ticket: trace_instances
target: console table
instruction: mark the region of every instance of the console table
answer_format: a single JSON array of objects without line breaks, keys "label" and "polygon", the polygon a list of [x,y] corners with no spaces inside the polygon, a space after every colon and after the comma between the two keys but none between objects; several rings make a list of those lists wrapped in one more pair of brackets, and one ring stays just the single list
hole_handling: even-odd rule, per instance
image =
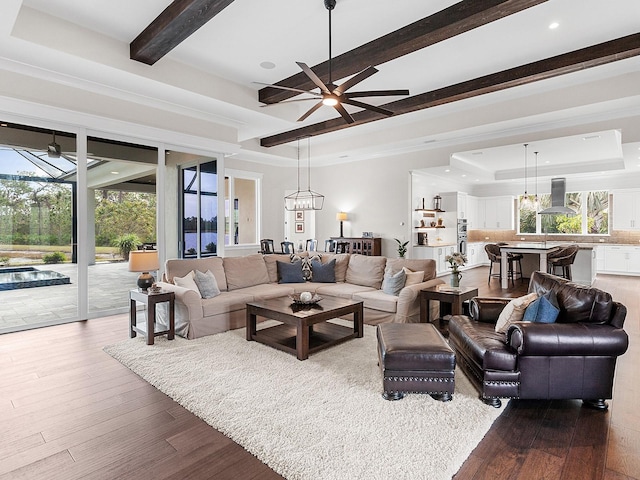
[{"label": "console table", "polygon": [[[129,294],[130,302],[130,337],[134,338],[138,332],[146,337],[147,345],[153,345],[155,336],[167,334],[167,340],[173,340],[175,335],[175,323],[174,310],[175,292],[164,292],[156,294],[149,294],[145,291],[134,290],[130,290]],[[168,329],[155,330],[160,327],[156,323],[156,305],[164,302],[168,302],[169,324]],[[136,304],[138,302],[145,305],[146,315],[145,321],[138,324]]]},{"label": "console table", "polygon": [[370,256],[381,256],[381,238],[379,237],[368,238],[362,237],[331,237],[331,239],[340,242],[349,242],[349,253],[352,253]]}]

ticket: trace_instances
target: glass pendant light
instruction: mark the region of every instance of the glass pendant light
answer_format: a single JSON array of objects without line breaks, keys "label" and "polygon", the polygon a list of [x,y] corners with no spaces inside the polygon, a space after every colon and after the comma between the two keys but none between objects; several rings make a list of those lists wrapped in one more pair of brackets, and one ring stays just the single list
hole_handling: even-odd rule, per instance
[{"label": "glass pendant light", "polygon": [[310,189],[310,137],[307,137],[307,154],[308,158],[307,173],[308,173],[307,190],[300,190],[300,149],[299,145],[300,139],[297,139],[297,191],[284,197],[285,207],[286,211],[320,210],[323,208],[324,196]]}]

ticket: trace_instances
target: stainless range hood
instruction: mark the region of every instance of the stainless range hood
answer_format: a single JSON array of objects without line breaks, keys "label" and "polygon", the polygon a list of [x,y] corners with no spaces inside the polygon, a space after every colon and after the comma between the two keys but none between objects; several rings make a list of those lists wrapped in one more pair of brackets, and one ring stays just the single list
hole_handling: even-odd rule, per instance
[{"label": "stainless range hood", "polygon": [[566,190],[565,183],[565,178],[553,178],[551,181],[551,207],[543,210],[537,213],[543,215],[552,214],[575,215],[575,211],[565,206],[565,194]]}]

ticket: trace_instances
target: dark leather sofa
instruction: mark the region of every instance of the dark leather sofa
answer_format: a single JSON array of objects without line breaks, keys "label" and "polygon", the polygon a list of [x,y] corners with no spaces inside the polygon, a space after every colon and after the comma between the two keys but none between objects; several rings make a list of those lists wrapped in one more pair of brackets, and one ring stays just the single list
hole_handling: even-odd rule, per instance
[{"label": "dark leather sofa", "polygon": [[501,398],[540,399],[582,399],[585,406],[605,410],[609,407],[604,399],[611,399],[616,359],[628,349],[628,337],[623,328],[626,315],[626,306],[612,300],[610,294],[595,288],[580,285],[538,270],[532,274],[528,291],[542,295],[551,290],[555,291],[560,309],[556,323],[516,322],[510,326],[507,334],[495,332],[495,323],[501,311],[511,299],[475,297],[470,303],[470,316],[460,315],[451,317],[449,324],[449,341],[456,353],[457,363],[478,389],[483,402],[499,407]]}]

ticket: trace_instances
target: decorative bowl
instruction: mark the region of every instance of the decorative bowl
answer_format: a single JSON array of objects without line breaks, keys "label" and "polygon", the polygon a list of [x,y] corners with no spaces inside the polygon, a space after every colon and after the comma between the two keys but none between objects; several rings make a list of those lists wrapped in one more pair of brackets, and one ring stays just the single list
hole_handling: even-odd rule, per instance
[{"label": "decorative bowl", "polygon": [[300,299],[300,293],[296,293],[288,296],[292,299],[292,300],[294,304],[303,305],[309,305],[318,303],[323,298],[317,294],[313,294],[311,300],[306,301]]}]

